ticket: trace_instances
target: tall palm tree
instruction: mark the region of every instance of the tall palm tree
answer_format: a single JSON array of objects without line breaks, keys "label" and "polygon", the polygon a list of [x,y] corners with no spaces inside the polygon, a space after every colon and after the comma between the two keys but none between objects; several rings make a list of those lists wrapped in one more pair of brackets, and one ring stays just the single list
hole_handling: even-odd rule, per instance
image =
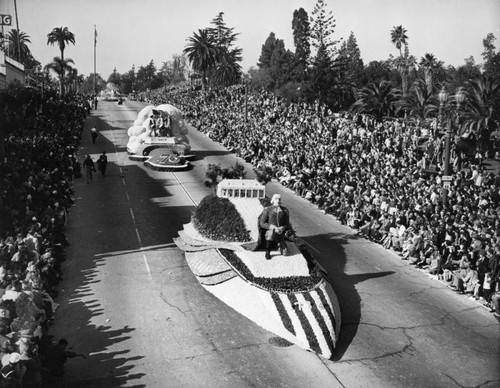
[{"label": "tall palm tree", "polygon": [[205,89],[208,84],[208,76],[215,68],[220,51],[213,40],[209,36],[206,30],[198,30],[198,34],[194,33],[192,37],[188,38],[188,44],[182,52],[186,55],[194,70],[200,74],[202,79],[202,88]]},{"label": "tall palm tree", "polygon": [[399,91],[393,88],[391,82],[387,81],[382,81],[378,84],[372,83],[361,89],[358,93],[356,102],[349,108],[354,114],[367,113],[376,116],[380,120],[385,116],[394,116],[398,110]]},{"label": "tall palm tree", "polygon": [[398,26],[395,26],[391,31],[391,41],[396,47],[399,50],[401,58],[403,56],[402,47],[402,46],[407,44],[407,42],[408,36],[406,35],[407,31],[408,30],[404,29],[402,25]]},{"label": "tall palm tree", "polygon": [[7,41],[4,46],[4,50],[8,56],[19,62],[23,64],[25,63],[26,59],[30,57],[31,52],[26,43],[31,43],[30,38],[25,32],[19,31],[16,29],[12,29],[6,36]]},{"label": "tall palm tree", "polygon": [[71,64],[74,64],[74,61],[70,58],[64,59],[64,60],[59,57],[54,57],[53,62],[49,63],[46,68],[53,71],[58,75],[60,88],[60,96],[64,96],[65,86],[65,78],[66,72],[70,72],[72,68]]},{"label": "tall palm tree", "polygon": [[423,68],[424,72],[425,81],[427,89],[429,96],[433,92],[434,86],[434,81],[436,74],[439,70],[443,68],[443,62],[437,60],[435,56],[431,53],[427,53],[420,59],[419,65]]},{"label": "tall palm tree", "polygon": [[47,41],[47,45],[51,45],[58,44],[61,54],[60,58],[64,61],[64,51],[67,43],[75,44],[75,37],[73,33],[68,30],[68,27],[55,27],[47,36],[48,40]]},{"label": "tall palm tree", "polygon": [[[399,51],[400,55],[399,57],[397,66],[402,78],[402,88],[403,96],[406,96],[408,88],[408,76],[409,70],[407,62],[409,54],[407,43],[408,38],[406,29],[404,29],[402,25],[396,26],[391,30],[391,41],[396,47]],[[404,56],[402,48],[404,45]]]}]

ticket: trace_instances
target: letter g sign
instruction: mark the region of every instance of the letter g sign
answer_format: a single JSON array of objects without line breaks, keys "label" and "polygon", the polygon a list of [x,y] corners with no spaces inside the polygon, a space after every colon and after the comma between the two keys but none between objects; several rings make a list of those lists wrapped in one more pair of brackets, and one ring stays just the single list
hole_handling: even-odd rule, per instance
[{"label": "letter g sign", "polygon": [[11,15],[6,15],[0,14],[0,25],[4,25],[9,26],[11,25],[12,18]]}]

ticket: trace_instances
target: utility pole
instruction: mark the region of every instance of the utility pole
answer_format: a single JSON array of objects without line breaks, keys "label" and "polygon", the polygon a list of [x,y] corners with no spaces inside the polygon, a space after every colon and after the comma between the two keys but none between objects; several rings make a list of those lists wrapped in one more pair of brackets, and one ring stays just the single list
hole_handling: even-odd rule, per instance
[{"label": "utility pole", "polygon": [[18,50],[17,55],[17,60],[20,64],[20,34],[18,18],[17,5],[17,0],[14,0],[15,12],[16,19],[17,37],[17,48]]}]

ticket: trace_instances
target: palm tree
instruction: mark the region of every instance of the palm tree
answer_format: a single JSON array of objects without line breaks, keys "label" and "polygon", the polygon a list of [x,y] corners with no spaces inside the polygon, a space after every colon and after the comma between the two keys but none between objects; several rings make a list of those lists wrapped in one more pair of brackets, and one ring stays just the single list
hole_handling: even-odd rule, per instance
[{"label": "palm tree", "polygon": [[198,34],[194,33],[192,37],[188,38],[188,44],[183,51],[187,56],[194,70],[200,74],[202,79],[202,86],[204,90],[207,87],[209,74],[214,70],[217,62],[217,59],[220,55],[220,51],[213,40],[209,36],[206,30],[198,30]]},{"label": "palm tree", "polygon": [[381,81],[379,84],[371,83],[359,91],[356,102],[349,108],[354,114],[367,113],[376,116],[379,121],[385,116],[394,116],[397,112],[398,109],[399,91],[393,88],[391,82],[387,81]]},{"label": "palm tree", "polygon": [[443,61],[438,61],[434,55],[430,53],[426,53],[421,59],[419,63],[422,68],[423,68],[424,72],[425,80],[427,91],[429,95],[433,92],[434,86],[434,81],[436,74],[439,70],[443,68]]},{"label": "palm tree", "polygon": [[68,30],[68,27],[55,27],[47,36],[48,40],[47,41],[47,45],[51,45],[58,44],[61,54],[60,58],[64,61],[64,51],[67,43],[75,44],[75,37],[73,33]]},{"label": "palm tree", "polygon": [[63,96],[65,88],[64,81],[65,76],[67,72],[71,71],[72,67],[71,64],[75,64],[73,60],[69,58],[64,60],[59,57],[54,57],[53,62],[46,65],[46,68],[53,71],[58,75],[60,87],[60,96]]},{"label": "palm tree", "polygon": [[500,113],[499,109],[500,105],[500,79],[489,76],[482,75],[468,83],[465,95],[466,95],[465,102],[461,111],[464,118],[464,125],[463,129],[473,132],[479,140],[480,144],[486,145],[492,132],[495,130],[495,122],[499,120]]},{"label": "palm tree", "polygon": [[241,61],[241,49],[236,49],[228,52],[224,52],[218,59],[215,71],[213,77],[216,84],[223,86],[228,86],[233,85],[240,82],[241,78],[241,65],[237,62]]},{"label": "palm tree", "polygon": [[67,74],[67,84],[71,92],[76,93],[76,84],[78,77],[78,69],[72,67],[68,69]]},{"label": "palm tree", "polygon": [[[409,70],[407,62],[409,55],[409,53],[407,44],[408,36],[406,35],[406,31],[401,24],[400,26],[395,26],[391,31],[391,41],[396,47],[399,51],[400,55],[397,65],[398,69],[400,72],[402,80],[402,88],[403,96],[406,96],[408,88],[408,76]],[[404,46],[405,50],[403,55],[402,47]]]},{"label": "palm tree", "polygon": [[395,26],[391,32],[391,41],[396,47],[399,50],[401,58],[403,55],[402,50],[402,46],[407,44],[407,42],[408,36],[406,35],[407,31],[408,30],[404,29],[402,25],[398,26]]},{"label": "palm tree", "polygon": [[24,32],[20,32],[16,29],[12,29],[6,36],[7,41],[4,45],[4,50],[10,58],[12,58],[21,63],[24,64],[27,58],[31,57],[31,52],[26,43],[31,43],[29,35]]},{"label": "palm tree", "polygon": [[421,78],[417,78],[414,82],[411,88],[408,98],[402,103],[402,107],[408,112],[409,116],[425,119],[437,113],[439,109],[439,104],[436,97],[429,93],[425,80]]}]

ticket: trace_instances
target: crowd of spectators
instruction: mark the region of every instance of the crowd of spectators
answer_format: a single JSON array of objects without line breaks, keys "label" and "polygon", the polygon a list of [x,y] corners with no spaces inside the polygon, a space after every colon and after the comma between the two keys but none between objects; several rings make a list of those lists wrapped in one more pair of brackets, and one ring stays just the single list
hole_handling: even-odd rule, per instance
[{"label": "crowd of spectators", "polygon": [[[61,264],[65,259],[65,247],[68,243],[65,231],[68,212],[73,203],[72,180],[81,176],[77,152],[85,119],[89,111],[89,104],[85,99],[75,97],[64,100],[54,99],[43,100],[34,91],[32,95],[11,95],[4,112],[11,123],[17,123],[15,130],[10,129],[5,140],[5,157],[0,161],[1,213],[0,258],[0,353],[1,367],[0,386],[40,387],[46,382],[60,377],[65,357],[71,357],[72,353],[65,350],[65,343],[54,343],[48,330],[54,318],[54,312],[57,306],[54,300],[57,294],[56,286],[62,278]],[[22,117],[14,118],[22,111]]]},{"label": "crowd of spectators", "polygon": [[335,114],[320,104],[293,103],[268,92],[246,92],[242,85],[228,88],[205,91],[184,90],[176,92],[150,94],[141,98],[151,104],[171,103],[184,111],[187,120],[200,131],[250,163],[256,168],[269,171],[276,180],[316,205],[326,213],[334,215],[341,223],[356,229],[358,233],[399,253],[402,259],[444,281],[457,292],[467,294],[481,301],[496,314],[500,313],[499,279],[500,275],[500,176],[486,166],[482,153],[468,147],[474,134],[453,144],[451,156],[452,182],[445,201],[442,197],[444,146],[437,120],[423,122],[388,119],[379,122],[368,116],[351,116],[347,114]]}]

